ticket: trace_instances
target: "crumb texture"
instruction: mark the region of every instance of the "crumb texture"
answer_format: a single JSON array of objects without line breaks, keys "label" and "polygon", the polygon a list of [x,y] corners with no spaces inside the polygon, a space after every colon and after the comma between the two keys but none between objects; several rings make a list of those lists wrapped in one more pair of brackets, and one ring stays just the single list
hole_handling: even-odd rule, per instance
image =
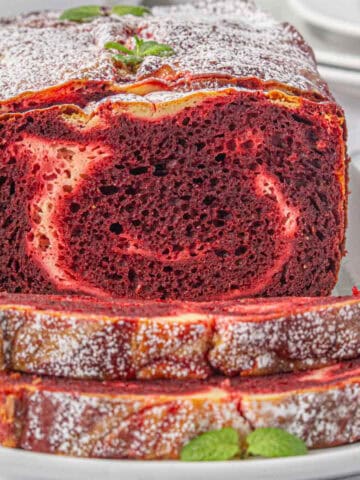
[{"label": "crumb texture", "polygon": [[[309,447],[322,448],[360,440],[360,307],[356,297],[327,297],[335,285],[344,248],[347,194],[347,165],[344,116],[317,71],[313,52],[293,26],[278,23],[247,0],[199,0],[182,6],[154,8],[150,15],[117,17],[104,8],[105,15],[83,24],[60,20],[60,12],[49,11],[0,20],[0,284],[7,293],[0,294],[0,445],[34,451],[82,457],[138,459],[177,459],[183,445],[206,430],[234,427],[243,439],[254,427],[279,426],[303,438]],[[104,47],[107,42],[117,42],[132,50],[135,36],[170,45],[176,53],[168,57],[147,56],[134,70],[114,62],[113,53]]]},{"label": "crumb texture", "polygon": [[144,299],[220,300],[250,296],[328,295],[336,282],[340,261],[343,253],[346,195],[345,187],[346,169],[340,113],[335,104],[293,100],[289,105],[270,94],[223,88],[184,94],[154,93],[146,95],[120,95],[96,104],[88,115],[74,107],[62,106],[1,117],[0,126],[3,130],[0,187],[1,216],[0,277],[3,288],[11,292],[42,293],[61,291]]}]

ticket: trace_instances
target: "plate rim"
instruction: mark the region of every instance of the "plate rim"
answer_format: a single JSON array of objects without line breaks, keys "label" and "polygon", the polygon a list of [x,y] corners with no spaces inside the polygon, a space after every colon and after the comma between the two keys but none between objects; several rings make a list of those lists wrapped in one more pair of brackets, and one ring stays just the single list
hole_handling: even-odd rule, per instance
[{"label": "plate rim", "polygon": [[40,472],[47,476],[36,475],[39,480],[47,477],[49,471],[60,473],[61,477],[56,476],[53,478],[76,478],[80,480],[86,472],[88,479],[97,478],[101,472],[108,474],[105,478],[119,478],[119,473],[127,473],[127,480],[137,479],[146,472],[146,478],[165,478],[164,474],[168,474],[171,469],[173,479],[179,479],[186,475],[190,478],[217,478],[220,473],[229,480],[241,478],[241,474],[249,476],[242,477],[251,480],[257,478],[260,471],[263,479],[284,479],[291,470],[292,480],[303,479],[327,479],[345,475],[354,475],[360,473],[360,442],[352,444],[312,451],[306,456],[291,457],[270,459],[257,459],[220,462],[197,462],[189,463],[178,461],[155,461],[94,459],[71,457],[42,453],[32,452],[16,449],[0,447],[0,473],[12,474],[11,478],[21,478],[25,480],[24,472]]}]

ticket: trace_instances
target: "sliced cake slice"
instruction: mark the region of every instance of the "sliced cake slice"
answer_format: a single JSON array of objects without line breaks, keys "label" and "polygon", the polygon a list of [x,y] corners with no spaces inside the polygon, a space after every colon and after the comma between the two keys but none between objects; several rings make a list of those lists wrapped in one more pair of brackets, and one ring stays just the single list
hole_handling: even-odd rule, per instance
[{"label": "sliced cake slice", "polygon": [[360,357],[360,297],[350,297],[251,299],[207,303],[139,301],[113,299],[106,301],[97,298],[44,295],[1,294],[0,299],[0,369],[75,378],[114,379],[154,379],[158,378],[205,379],[213,372],[234,376],[258,375],[284,371],[311,369],[343,360]]},{"label": "sliced cake slice", "polygon": [[284,374],[261,378],[228,380],[223,377],[212,377],[207,382],[197,381],[107,382],[71,381],[62,379],[34,377],[18,374],[0,374],[0,445],[41,452],[89,457],[144,459],[177,459],[183,445],[203,432],[230,426],[238,430],[242,440],[253,429],[259,427],[280,427],[302,438],[310,448],[319,448],[354,442],[360,439],[360,361],[337,364],[323,369],[299,374]]}]

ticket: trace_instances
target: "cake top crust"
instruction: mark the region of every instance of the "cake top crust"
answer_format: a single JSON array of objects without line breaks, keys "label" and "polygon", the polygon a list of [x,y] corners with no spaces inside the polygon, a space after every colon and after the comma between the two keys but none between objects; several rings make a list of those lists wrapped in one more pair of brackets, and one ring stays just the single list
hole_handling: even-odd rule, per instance
[{"label": "cake top crust", "polygon": [[[84,23],[59,20],[61,12],[42,12],[0,20],[0,100],[6,100],[28,91],[38,91],[73,80],[86,79],[112,82],[121,85],[138,81],[146,78],[159,77],[170,84],[180,81],[189,82],[200,77],[208,77],[203,87],[216,88],[220,77],[231,79],[255,78],[265,82],[273,82],[303,92],[313,92],[326,99],[330,98],[328,88],[319,75],[312,51],[294,27],[277,22],[270,16],[257,8],[252,1],[240,0],[199,0],[190,4],[168,7],[154,7],[151,14],[142,17],[109,15]],[[133,49],[134,35],[170,45],[176,53],[169,57],[147,56],[136,72],[121,68],[113,62],[113,52],[104,48],[106,42],[115,41]]]}]

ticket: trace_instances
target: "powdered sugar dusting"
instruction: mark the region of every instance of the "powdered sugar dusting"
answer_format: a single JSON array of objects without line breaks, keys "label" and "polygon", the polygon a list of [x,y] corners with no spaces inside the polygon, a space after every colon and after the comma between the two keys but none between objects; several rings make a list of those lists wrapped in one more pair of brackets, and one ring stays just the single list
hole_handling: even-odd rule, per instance
[{"label": "powdered sugar dusting", "polygon": [[26,425],[22,438],[21,448],[81,456],[89,456],[113,458],[176,458],[182,446],[192,438],[203,432],[228,426],[236,428],[242,437],[249,432],[249,426],[239,413],[235,402],[229,401],[229,395],[225,392],[218,398],[213,398],[205,393],[194,397],[167,397],[164,390],[163,399],[138,395],[132,398],[124,393],[112,396],[74,394],[50,391],[37,391],[29,394],[27,401],[26,419],[22,419]]},{"label": "powdered sugar dusting", "polygon": [[0,74],[1,98],[8,98],[29,90],[38,90],[77,78],[100,79],[116,79],[116,72],[108,53],[96,43],[96,36],[101,34],[97,28],[97,22],[81,26],[73,25],[65,26],[53,20],[56,14],[45,14],[38,16],[34,15],[9,25],[2,26],[0,43],[2,52]]},{"label": "powdered sugar dusting", "polygon": [[262,322],[246,321],[246,317],[238,321],[231,317],[221,316],[215,320],[214,348],[209,352],[209,359],[212,366],[219,369],[227,375],[232,375],[247,372],[264,373],[297,369],[307,369],[324,365],[336,361],[358,357],[360,350],[360,327],[359,320],[360,310],[358,305],[345,305],[337,308],[330,306],[320,310],[306,311],[299,313],[291,313],[285,317],[275,314],[270,320]]},{"label": "powdered sugar dusting", "polygon": [[359,440],[360,430],[360,383],[351,383],[342,387],[329,388],[322,391],[316,391],[293,392],[285,395],[281,398],[272,396],[259,398],[250,396],[243,399],[241,403],[241,408],[244,416],[251,424],[253,428],[270,427],[279,427],[305,440],[309,448],[314,448],[353,442]]},{"label": "powdered sugar dusting", "polygon": [[[29,90],[36,91],[74,79],[106,80],[121,84],[135,81],[147,76],[152,76],[165,65],[169,71],[161,76],[166,80],[182,79],[189,80],[191,76],[206,75],[225,75],[238,78],[255,77],[267,81],[273,80],[292,87],[328,96],[327,86],[319,77],[311,51],[297,31],[288,25],[279,24],[269,16],[255,8],[253,3],[242,0],[207,0],[174,7],[158,7],[153,9],[153,15],[138,17],[127,15],[122,17],[110,16],[96,19],[89,23],[78,24],[58,21],[59,12],[33,14],[0,23],[1,68],[0,73],[0,98],[7,99]],[[112,53],[104,48],[106,41],[117,41],[131,47],[134,34],[171,45],[177,53],[169,58],[146,57],[136,74],[114,67]]]},{"label": "powdered sugar dusting", "polygon": [[206,355],[211,339],[211,319],[201,314],[189,314],[179,311],[175,317],[158,317],[130,319],[125,316],[108,318],[91,314],[81,318],[70,312],[57,315],[52,312],[10,309],[6,312],[2,311],[2,332],[7,340],[4,350],[5,365],[12,369],[40,374],[80,378],[205,378],[209,372]]},{"label": "powdered sugar dusting", "polygon": [[[119,300],[112,305],[82,301],[83,313],[76,313],[79,298],[65,298],[65,303],[57,311],[55,298],[60,306],[62,297],[51,297],[55,306],[46,305],[46,297],[36,297],[37,306],[21,306],[21,296],[14,295],[12,307],[9,299],[4,299],[5,306],[0,309],[0,331],[4,339],[1,367],[32,373],[79,378],[139,378],[143,379],[166,378],[207,378],[213,369],[228,375],[267,373],[317,367],[345,359],[358,358],[360,350],[360,302],[353,298],[326,300],[313,306],[311,299],[295,308],[285,313],[284,300],[267,300],[267,310],[263,301],[258,313],[251,312],[251,305],[257,305],[257,300],[248,300],[241,313],[241,302],[214,302],[210,304],[168,303],[153,304],[145,302],[127,304]],[[236,313],[231,313],[233,303],[237,305]],[[42,307],[41,298],[45,301]]]},{"label": "powdered sugar dusting", "polygon": [[180,383],[167,382],[149,383],[145,388],[137,382],[123,383],[116,382],[96,383],[73,382],[69,389],[64,380],[32,380],[25,376],[10,380],[5,375],[1,377],[0,388],[4,386],[6,393],[17,396],[16,417],[21,435],[18,439],[18,446],[28,450],[93,457],[145,459],[177,459],[182,446],[202,432],[230,426],[238,431],[242,440],[251,429],[261,427],[280,427],[302,438],[309,447],[323,447],[357,441],[360,437],[360,404],[359,363],[339,364],[329,375],[329,370],[325,368],[323,377],[308,385],[299,384],[300,375],[290,374],[281,376],[283,387],[280,393],[273,380],[264,378],[251,381],[251,388],[246,380],[225,381],[221,378],[212,378],[207,385],[201,382],[191,382],[185,392],[181,390]]}]

